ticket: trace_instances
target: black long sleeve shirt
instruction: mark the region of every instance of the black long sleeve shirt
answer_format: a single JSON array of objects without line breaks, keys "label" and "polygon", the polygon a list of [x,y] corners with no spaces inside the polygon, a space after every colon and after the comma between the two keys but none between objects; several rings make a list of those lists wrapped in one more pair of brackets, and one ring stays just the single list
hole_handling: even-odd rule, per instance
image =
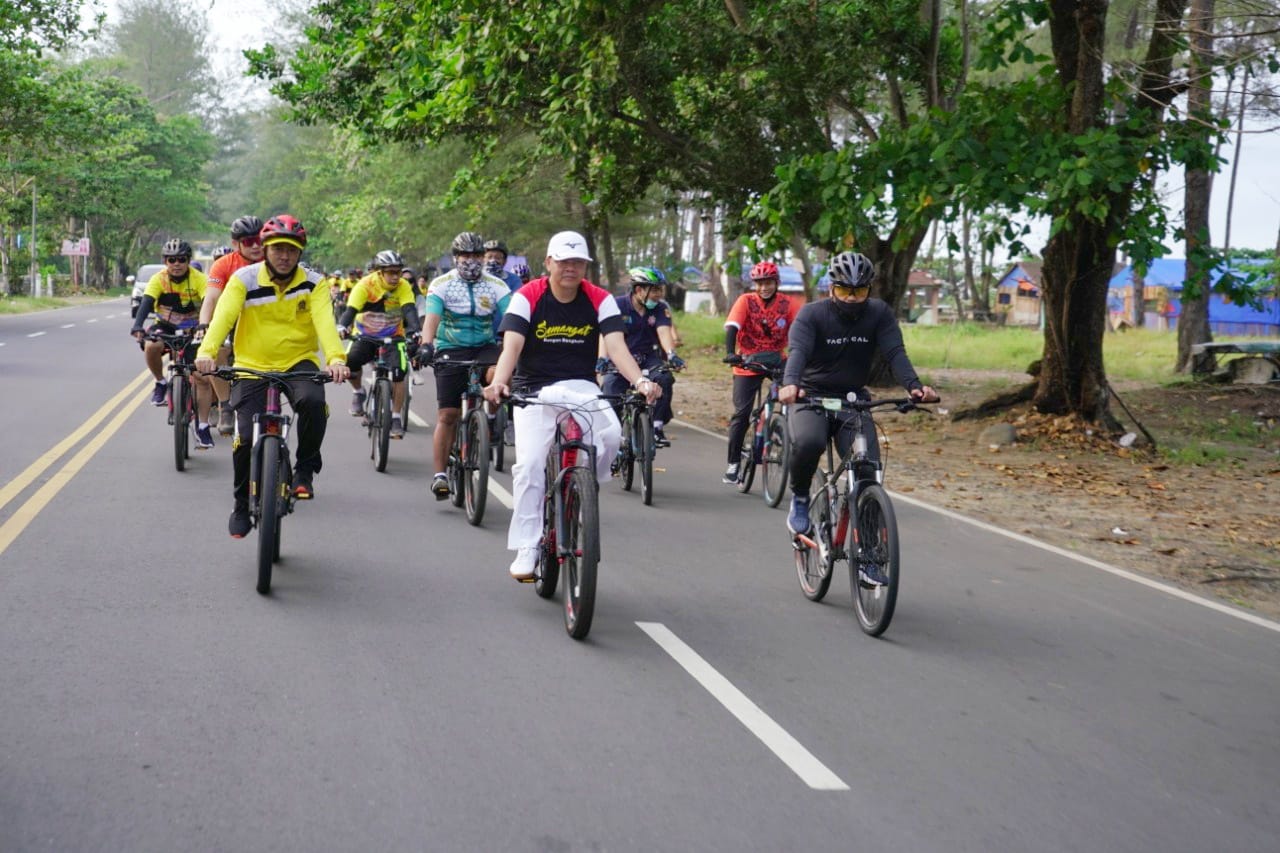
[{"label": "black long sleeve shirt", "polygon": [[880,299],[868,299],[861,315],[855,321],[842,316],[830,298],[804,305],[798,314],[789,334],[789,353],[782,385],[797,385],[811,396],[843,396],[849,392],[863,389],[868,379],[874,353],[878,349],[889,365],[897,381],[909,390],[923,387],[906,353],[901,331],[890,307]]}]

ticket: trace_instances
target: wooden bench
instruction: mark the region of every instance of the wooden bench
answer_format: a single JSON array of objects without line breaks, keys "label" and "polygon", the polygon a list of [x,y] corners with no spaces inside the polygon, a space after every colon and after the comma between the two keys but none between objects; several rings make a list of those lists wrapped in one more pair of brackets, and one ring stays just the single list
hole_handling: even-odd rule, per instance
[{"label": "wooden bench", "polygon": [[1225,362],[1219,374],[1225,374],[1229,381],[1239,384],[1263,384],[1280,382],[1280,341],[1249,341],[1193,344],[1191,349],[1193,356],[1208,352],[1214,356],[1235,355],[1240,356]]}]

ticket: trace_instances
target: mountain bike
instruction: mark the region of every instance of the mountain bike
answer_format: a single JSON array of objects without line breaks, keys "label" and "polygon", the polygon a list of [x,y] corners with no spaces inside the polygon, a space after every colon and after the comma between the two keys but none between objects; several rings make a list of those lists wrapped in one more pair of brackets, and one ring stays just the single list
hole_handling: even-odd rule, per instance
[{"label": "mountain bike", "polygon": [[[610,401],[621,404],[622,439],[618,457],[613,464],[614,469],[620,476],[624,490],[630,491],[634,482],[635,470],[639,469],[642,501],[646,505],[651,505],[653,497],[653,466],[656,453],[656,445],[653,418],[654,407],[648,403],[643,395],[632,389],[617,397],[609,396]],[[649,378],[672,373],[671,368],[664,366],[643,370],[642,375]],[[611,367],[603,375],[618,373],[616,367]]]},{"label": "mountain bike", "polygon": [[511,398],[515,406],[552,405],[564,410],[558,415],[556,433],[546,460],[542,534],[533,581],[535,592],[544,599],[554,597],[562,570],[564,574],[564,624],[569,636],[581,640],[587,636],[592,623],[597,585],[597,570],[601,552],[595,450],[588,431],[576,413],[586,413],[593,401],[580,403],[543,401],[538,397],[514,393]]},{"label": "mountain bike", "polygon": [[446,354],[436,354],[433,364],[437,369],[442,365],[465,367],[468,372],[467,386],[462,396],[460,416],[448,454],[446,469],[450,490],[450,500],[456,508],[464,505],[468,522],[474,526],[481,525],[487,500],[490,458],[490,428],[482,394],[485,372],[491,363],[474,360],[453,360]]},{"label": "mountain bike", "polygon": [[892,504],[883,485],[884,464],[869,458],[867,437],[862,433],[863,421],[876,408],[894,406],[901,414],[914,410],[927,411],[910,397],[901,399],[845,400],[838,398],[815,398],[796,404],[801,408],[822,411],[830,421],[843,421],[839,428],[853,430],[850,449],[838,463],[834,462],[834,440],[827,442],[825,470],[817,471],[821,481],[810,502],[811,533],[793,537],[796,570],[802,593],[813,602],[821,601],[828,591],[836,561],[848,561],[854,609],[863,632],[878,637],[888,628],[894,614],[900,579],[898,528]]},{"label": "mountain bike", "polygon": [[173,445],[175,468],[180,472],[185,470],[186,460],[190,458],[190,444],[197,420],[196,413],[195,389],[190,377],[194,370],[195,345],[193,339],[194,328],[173,333],[151,332],[144,337],[148,340],[163,343],[169,358],[168,368],[170,375],[167,393],[168,416],[166,421],[173,429]]},{"label": "mountain bike", "polygon": [[258,530],[258,568],[257,593],[267,595],[270,591],[273,564],[280,559],[283,517],[293,512],[295,500],[293,494],[293,474],[287,441],[292,417],[283,413],[281,398],[288,390],[290,381],[307,380],[323,383],[330,381],[329,374],[317,371],[269,372],[242,367],[218,368],[213,375],[229,381],[248,378],[267,381],[265,412],[254,416],[251,450],[249,512],[252,523]]},{"label": "mountain bike", "polygon": [[387,466],[393,406],[393,380],[398,376],[403,379],[405,372],[402,345],[405,340],[402,336],[372,336],[361,334],[358,340],[378,346],[377,356],[371,363],[373,368],[372,389],[365,396],[364,420],[371,443],[371,458],[377,471],[384,472]]},{"label": "mountain bike", "polygon": [[763,498],[770,507],[777,507],[784,497],[789,476],[790,436],[785,407],[778,403],[778,390],[784,369],[784,365],[767,365],[759,362],[747,361],[740,365],[744,369],[768,376],[770,380],[769,390],[765,394],[763,386],[756,391],[756,403],[751,413],[749,422],[752,430],[743,445],[739,459],[738,492],[749,493],[758,466],[761,472]]}]

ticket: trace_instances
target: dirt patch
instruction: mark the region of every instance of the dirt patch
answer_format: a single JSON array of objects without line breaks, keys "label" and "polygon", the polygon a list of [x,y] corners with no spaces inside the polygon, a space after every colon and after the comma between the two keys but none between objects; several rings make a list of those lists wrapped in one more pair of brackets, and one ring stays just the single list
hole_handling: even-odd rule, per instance
[{"label": "dirt patch", "polygon": [[[1224,386],[1118,387],[1122,400],[1155,438],[1160,450],[1125,448],[1070,419],[1039,415],[1026,404],[986,419],[953,421],[948,414],[1028,380],[1024,374],[931,370],[927,373],[944,399],[937,416],[885,414],[877,419],[886,436],[886,482],[892,489],[1111,564],[1174,583],[1200,594],[1211,595],[1276,619],[1280,613],[1280,389],[1267,386]],[[731,381],[709,367],[680,377],[676,400],[681,419],[723,434],[731,408]],[[984,433],[995,424],[1011,424],[1017,436],[1013,445],[993,447]]]}]

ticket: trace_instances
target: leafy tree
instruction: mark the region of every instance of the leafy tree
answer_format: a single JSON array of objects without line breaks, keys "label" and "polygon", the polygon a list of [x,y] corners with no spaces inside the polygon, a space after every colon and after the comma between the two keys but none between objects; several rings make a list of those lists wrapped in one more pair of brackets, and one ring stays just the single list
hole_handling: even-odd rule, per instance
[{"label": "leafy tree", "polygon": [[120,6],[120,20],[107,28],[102,50],[110,62],[112,74],[137,86],[160,115],[211,115],[218,103],[219,85],[210,63],[210,49],[207,41],[209,29],[208,16],[203,8],[176,0],[123,0]]}]

